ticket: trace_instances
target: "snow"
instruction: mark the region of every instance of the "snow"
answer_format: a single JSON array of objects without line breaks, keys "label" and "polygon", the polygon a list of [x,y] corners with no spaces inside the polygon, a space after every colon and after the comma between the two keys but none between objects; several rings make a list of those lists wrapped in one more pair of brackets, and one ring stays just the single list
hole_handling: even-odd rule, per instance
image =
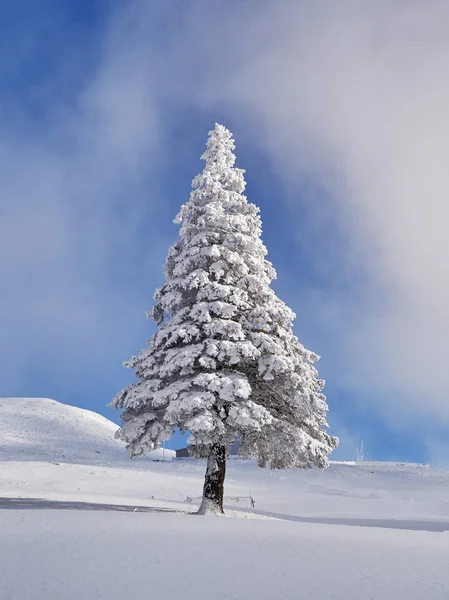
[{"label": "snow", "polygon": [[[191,516],[200,499],[206,462],[180,458],[166,463],[140,459],[128,459],[122,445],[113,439],[116,426],[98,415],[49,400],[33,399],[0,399],[0,553],[1,559],[0,598],[7,600],[93,600],[149,597],[206,600],[266,600],[276,598],[318,600],[440,600],[449,598],[449,571],[446,566],[449,549],[449,473],[425,465],[396,463],[331,463],[329,470],[296,470],[272,471],[258,468],[252,460],[229,461],[225,493],[228,518]],[[255,499],[255,509],[249,508],[248,495]]]},{"label": "snow", "polygon": [[[50,459],[54,461],[70,462],[74,463],[83,462],[91,463],[126,460],[123,444],[113,438],[119,426],[95,412],[63,404],[51,399],[35,398],[0,398],[0,460],[27,460]],[[169,460],[177,454],[172,450],[160,450],[151,453],[150,458],[157,460]]]},{"label": "snow", "polygon": [[345,528],[267,521],[251,521],[159,514],[58,511],[5,511],[0,511],[2,567],[1,596],[6,600],[91,600],[110,600],[148,598],[195,600],[270,600],[279,599],[356,600],[369,599],[446,600],[448,590],[447,563],[448,536],[444,534],[359,528]]}]

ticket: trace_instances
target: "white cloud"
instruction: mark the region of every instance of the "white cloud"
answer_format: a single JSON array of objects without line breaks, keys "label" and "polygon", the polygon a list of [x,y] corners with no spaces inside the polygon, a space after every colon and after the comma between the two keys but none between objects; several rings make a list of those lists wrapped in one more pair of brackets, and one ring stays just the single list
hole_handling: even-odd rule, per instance
[{"label": "white cloud", "polygon": [[[308,198],[290,202],[299,224],[306,217],[318,242],[326,246],[326,239],[320,239],[324,210],[331,212],[323,218],[327,229],[332,221],[347,253],[337,261],[325,248],[314,257],[316,269],[342,268],[333,281],[335,285],[340,275],[348,289],[343,293],[336,288],[331,295],[314,295],[316,319],[321,320],[321,306],[329,317],[329,336],[322,342],[331,352],[340,371],[337,378],[350,388],[363,393],[368,389],[384,416],[401,414],[411,421],[426,413],[445,420],[449,419],[447,352],[449,333],[449,248],[448,223],[449,171],[446,158],[449,141],[449,81],[446,74],[449,61],[449,4],[445,1],[409,0],[405,2],[344,0],[300,1],[281,0],[275,3],[244,4],[214,18],[211,10],[207,17],[194,14],[191,43],[199,55],[206,46],[209,50],[206,72],[201,72],[201,86],[192,92],[203,106],[228,101],[251,114],[252,135],[269,152],[292,195],[305,174],[328,191],[325,204],[307,205]],[[208,31],[199,43],[194,42],[200,29]],[[391,411],[392,397],[398,406]]]},{"label": "white cloud", "polygon": [[[19,393],[29,368],[43,361],[54,368],[54,377],[77,377],[94,355],[99,363],[116,346],[130,335],[129,327],[136,322],[144,323],[142,301],[133,290],[122,285],[126,274],[123,264],[128,258],[130,270],[137,261],[151,271],[151,257],[142,260],[136,234],[138,219],[147,217],[156,203],[148,190],[142,191],[143,172],[147,178],[151,164],[146,164],[160,139],[160,130],[151,93],[151,69],[121,37],[122,17],[117,16],[111,27],[100,36],[95,47],[78,48],[77,87],[70,81],[73,56],[61,55],[57,81],[41,82],[40,96],[47,104],[41,108],[45,117],[40,123],[32,117],[25,91],[12,110],[10,97],[0,115],[0,187],[1,191],[0,262],[2,333],[0,340],[0,374],[4,386]],[[30,40],[29,51],[46,42],[44,38]],[[68,96],[59,92],[67,86],[71,89]]]}]

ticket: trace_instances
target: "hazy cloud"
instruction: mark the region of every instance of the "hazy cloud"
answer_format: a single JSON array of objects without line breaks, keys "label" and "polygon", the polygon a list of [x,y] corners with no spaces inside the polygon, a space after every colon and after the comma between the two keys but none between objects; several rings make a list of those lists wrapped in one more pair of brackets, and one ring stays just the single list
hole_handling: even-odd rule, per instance
[{"label": "hazy cloud", "polygon": [[[392,399],[399,403],[393,413],[404,411],[410,420],[425,412],[447,420],[449,413],[446,348],[449,331],[448,207],[449,173],[445,160],[449,143],[449,36],[449,6],[448,2],[412,0],[396,3],[389,1],[282,1],[260,4],[255,12],[248,2],[230,12],[222,22],[208,23],[215,42],[203,38],[201,44],[218,50],[208,57],[210,66],[196,99],[203,105],[227,101],[251,114],[252,135],[269,152],[291,195],[290,207],[299,222],[308,219],[308,247],[323,246],[311,257],[317,270],[329,271],[334,289],[312,293],[317,322],[328,316],[329,336],[325,343],[334,354],[339,378],[346,386],[362,393],[367,390],[387,417]],[[293,198],[306,177],[321,188],[322,199],[302,193]],[[333,252],[332,228],[342,240],[337,257]],[[196,17],[191,25],[194,32],[199,25]]]},{"label": "hazy cloud", "polygon": [[[140,250],[138,243],[129,243],[135,236],[139,218],[148,217],[155,200],[140,188],[151,170],[149,158],[159,140],[160,130],[151,93],[151,69],[121,37],[122,23],[118,17],[105,27],[95,45],[79,49],[76,70],[66,54],[62,52],[56,80],[46,81],[46,72],[41,75],[39,101],[45,100],[41,122],[37,122],[28,102],[32,90],[24,90],[12,109],[11,100],[0,114],[0,187],[1,191],[0,264],[2,331],[0,346],[2,382],[6,388],[19,390],[27,369],[43,360],[54,365],[56,378],[60,369],[82,371],[85,362],[97,348],[99,363],[109,350],[108,344],[115,344],[126,335],[123,324],[134,320],[129,314],[137,304],[135,319],[143,319],[143,308],[133,289],[123,285],[124,271],[119,269],[128,258],[131,271]],[[22,45],[34,51],[45,39],[39,38]],[[71,92],[67,95],[61,92],[68,86]]]}]

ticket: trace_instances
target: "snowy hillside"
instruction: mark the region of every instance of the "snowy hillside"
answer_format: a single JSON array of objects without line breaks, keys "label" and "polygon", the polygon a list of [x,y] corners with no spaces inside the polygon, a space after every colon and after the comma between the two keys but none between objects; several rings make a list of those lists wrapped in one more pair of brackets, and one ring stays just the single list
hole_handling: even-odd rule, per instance
[{"label": "snowy hillside", "polygon": [[[0,405],[0,553],[3,558],[0,597],[10,600],[95,600],[137,599],[150,590],[153,597],[209,600],[212,588],[214,600],[270,600],[274,598],[318,600],[367,600],[373,598],[385,600],[447,600],[449,596],[449,572],[446,565],[449,548],[449,473],[428,466],[391,463],[332,464],[327,471],[262,470],[252,461],[229,460],[225,492],[228,518],[192,517],[202,490],[205,462],[182,458],[168,463],[127,459],[123,447],[112,438],[117,426],[97,414],[43,399],[2,399]],[[248,496],[254,498],[255,506],[251,508]]]},{"label": "snowy hillside", "polygon": [[[68,462],[86,462],[91,463],[128,460],[123,445],[113,438],[118,426],[104,417],[94,412],[63,404],[50,399],[34,398],[0,398],[0,460],[45,460]],[[163,452],[168,457],[171,451]]]}]

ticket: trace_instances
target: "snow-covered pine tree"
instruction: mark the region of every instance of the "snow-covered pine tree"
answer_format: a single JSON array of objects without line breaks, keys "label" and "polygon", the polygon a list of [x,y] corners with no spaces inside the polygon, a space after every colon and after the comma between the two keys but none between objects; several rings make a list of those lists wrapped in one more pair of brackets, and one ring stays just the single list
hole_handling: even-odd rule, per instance
[{"label": "snow-covered pine tree", "polygon": [[327,455],[338,445],[338,439],[325,433],[327,405],[321,390],[324,384],[313,365],[320,357],[303,347],[291,330],[295,315],[276,295],[270,285],[276,274],[272,264],[265,259],[267,251],[261,239],[261,223],[258,207],[248,202],[243,193],[245,188],[244,171],[235,167],[234,143],[231,133],[223,126],[217,124],[208,137],[204,171],[193,180],[190,199],[181,209],[174,222],[180,223],[180,238],[169,250],[165,266],[166,282],[155,294],[155,306],[150,314],[159,328],[146,347],[124,365],[134,369],[137,381],[120,392],[111,403],[116,409],[124,409],[118,437],[125,441],[131,457],[151,451],[173,435],[175,428],[191,434],[188,441],[192,455],[208,459],[200,513],[222,511],[227,452],[232,442],[240,440],[240,455],[257,457],[261,466],[269,465],[273,468],[327,466]]}]

